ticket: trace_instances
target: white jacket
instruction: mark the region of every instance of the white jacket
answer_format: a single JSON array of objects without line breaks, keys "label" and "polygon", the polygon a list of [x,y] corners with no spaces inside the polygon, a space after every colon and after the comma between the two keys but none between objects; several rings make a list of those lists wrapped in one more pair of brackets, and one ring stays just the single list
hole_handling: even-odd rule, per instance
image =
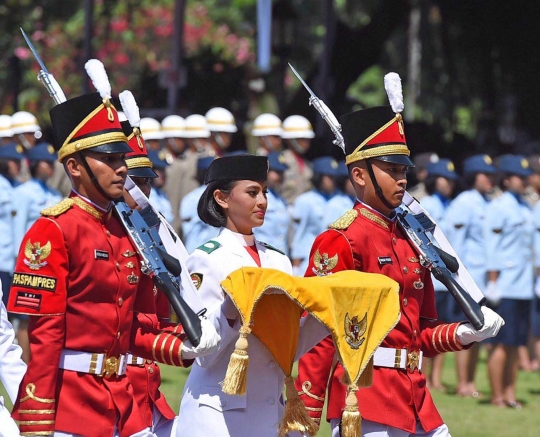
[{"label": "white jacket", "polygon": [[[243,237],[223,228],[219,235],[205,246],[207,250],[196,249],[189,257],[187,266],[192,275],[197,275],[201,279],[199,292],[208,311],[208,318],[213,322],[221,336],[221,342],[217,351],[210,355],[197,359],[186,382],[180,408],[177,437],[246,437],[255,435],[259,437],[276,437],[279,422],[284,408],[282,395],[285,375],[262,344],[252,335],[248,337],[249,346],[248,353],[250,358],[247,381],[247,392],[245,396],[227,395],[222,392],[220,384],[223,380],[238,336],[240,320],[231,329],[221,309],[225,296],[219,284],[232,272],[244,266],[258,267],[244,246]],[[329,334],[326,328],[309,315],[302,320],[296,360]],[[277,269],[292,274],[290,259],[278,251],[256,242],[262,267]]]},{"label": "white jacket", "polygon": [[[7,317],[7,312],[2,300],[2,287],[0,281],[0,379],[13,404],[17,396],[20,383],[26,371],[26,364],[21,360],[22,349],[13,343],[14,339],[14,331],[12,326]],[[4,406],[4,399],[0,395],[0,436],[19,436],[17,428],[8,411]]]}]

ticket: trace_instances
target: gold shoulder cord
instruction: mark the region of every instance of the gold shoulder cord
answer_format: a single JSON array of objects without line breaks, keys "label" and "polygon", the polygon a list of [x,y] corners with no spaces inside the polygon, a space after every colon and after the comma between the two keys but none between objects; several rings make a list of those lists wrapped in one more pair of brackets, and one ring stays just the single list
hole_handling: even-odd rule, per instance
[{"label": "gold shoulder cord", "polygon": [[375,214],[368,210],[364,208],[360,210],[360,214],[370,220],[384,227],[384,228],[389,229],[388,225],[383,219],[379,217]]},{"label": "gold shoulder cord", "polygon": [[55,205],[44,209],[41,211],[41,215],[45,216],[49,216],[56,217],[64,213],[72,207],[75,202],[73,198],[66,198],[61,201]]},{"label": "gold shoulder cord", "polygon": [[347,211],[338,219],[330,225],[329,224],[329,229],[344,230],[348,228],[354,221],[358,217],[358,212],[355,208]]}]

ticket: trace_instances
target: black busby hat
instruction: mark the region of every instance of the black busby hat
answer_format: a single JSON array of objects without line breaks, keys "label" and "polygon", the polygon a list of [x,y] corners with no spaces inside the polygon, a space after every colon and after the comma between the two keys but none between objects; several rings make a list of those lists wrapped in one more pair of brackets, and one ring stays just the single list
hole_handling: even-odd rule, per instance
[{"label": "black busby hat", "polygon": [[111,87],[103,64],[98,59],[91,59],[85,65],[85,69],[98,93],[84,95],[64,102],[51,109],[50,114],[56,147],[61,161],[67,156],[88,149],[102,153],[128,153],[130,149],[127,144],[127,139],[120,124],[117,111],[111,101]]},{"label": "black busby hat", "polygon": [[130,149],[127,144],[127,139],[121,127],[116,109],[110,102],[104,103],[98,92],[71,99],[52,108],[50,114],[55,142],[55,147],[58,151],[60,162],[67,156],[80,151],[91,149],[96,152],[107,153],[128,153]]},{"label": "black busby hat", "polygon": [[409,157],[410,152],[407,146],[404,131],[403,120],[401,115],[404,105],[400,77],[395,73],[389,73],[384,78],[385,86],[391,105],[375,107],[343,115],[340,119],[345,146],[346,164],[370,158],[374,158],[403,165],[414,166]]},{"label": "black busby hat", "polygon": [[266,181],[268,169],[268,159],[264,156],[258,156],[246,154],[238,155],[226,156],[213,160],[207,171],[205,179],[205,184],[219,180],[243,180]]}]

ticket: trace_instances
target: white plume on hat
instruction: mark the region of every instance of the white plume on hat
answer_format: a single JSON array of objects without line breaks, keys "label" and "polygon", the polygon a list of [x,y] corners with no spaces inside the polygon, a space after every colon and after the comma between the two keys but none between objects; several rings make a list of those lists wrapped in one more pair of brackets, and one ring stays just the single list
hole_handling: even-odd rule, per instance
[{"label": "white plume on hat", "polygon": [[93,84],[96,89],[100,95],[104,99],[111,99],[111,86],[104,66],[102,62],[96,59],[91,59],[85,63],[85,69]]},{"label": "white plume on hat", "polygon": [[140,127],[140,117],[139,108],[131,91],[125,90],[118,95],[119,99],[121,103],[122,108],[125,114],[127,119],[132,127]]},{"label": "white plume on hat", "polygon": [[396,73],[392,72],[384,75],[384,81],[385,89],[387,93],[392,110],[396,113],[401,113],[404,109],[404,104],[402,88],[400,76]]}]

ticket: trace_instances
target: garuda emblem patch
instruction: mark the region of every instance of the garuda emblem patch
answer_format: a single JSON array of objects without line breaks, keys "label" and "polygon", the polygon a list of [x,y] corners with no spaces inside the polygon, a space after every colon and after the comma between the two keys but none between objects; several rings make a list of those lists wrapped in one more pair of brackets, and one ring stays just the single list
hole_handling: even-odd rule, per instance
[{"label": "garuda emblem patch", "polygon": [[314,266],[312,269],[313,273],[314,273],[318,276],[325,276],[332,273],[331,272],[336,266],[338,262],[338,256],[337,254],[330,258],[329,259],[328,253],[323,253],[322,256],[317,248],[313,261]]},{"label": "garuda emblem patch", "polygon": [[354,349],[358,349],[362,345],[365,340],[364,336],[367,329],[367,312],[362,320],[358,321],[358,316],[354,316],[351,320],[347,313],[345,317],[344,324],[346,339],[347,343]]},{"label": "garuda emblem patch", "polygon": [[42,248],[40,242],[31,243],[30,238],[25,245],[24,253],[26,258],[22,261],[32,270],[38,270],[43,267],[48,263],[44,260],[49,257],[52,249],[50,241],[48,241]]}]

